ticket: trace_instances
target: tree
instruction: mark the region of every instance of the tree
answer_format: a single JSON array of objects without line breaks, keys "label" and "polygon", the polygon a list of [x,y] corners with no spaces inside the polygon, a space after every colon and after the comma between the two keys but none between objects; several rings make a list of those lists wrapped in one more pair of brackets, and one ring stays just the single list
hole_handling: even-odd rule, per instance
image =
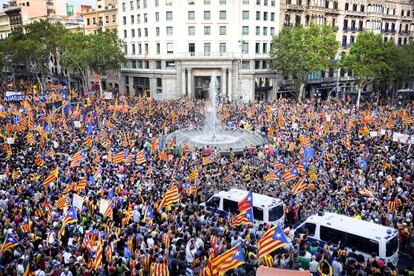
[{"label": "tree", "polygon": [[392,77],[393,71],[393,67],[391,66],[390,55],[395,49],[393,45],[389,43],[384,43],[382,36],[367,31],[359,34],[356,41],[351,46],[348,54],[344,58],[342,62],[345,68],[351,71],[356,80],[358,91],[357,108],[359,108],[361,93],[365,86],[376,79],[383,79],[387,77]]},{"label": "tree", "polygon": [[306,28],[301,26],[292,28],[284,28],[277,36],[273,37],[272,47],[270,52],[271,58],[270,66],[286,75],[291,75],[296,77],[296,83],[299,88],[298,100],[302,100],[304,87],[308,73],[318,71],[324,71],[334,66],[333,61],[339,48],[339,43],[336,39],[332,28],[328,26],[320,26],[312,24],[311,26]]},{"label": "tree", "polygon": [[88,57],[87,53],[89,52],[88,48],[90,47],[90,36],[86,35],[81,32],[69,32],[64,36],[62,45],[59,56],[61,65],[62,65],[68,70],[69,86],[71,73],[79,72],[81,75],[83,86],[87,88],[88,84],[87,76],[85,73],[87,70],[89,65],[88,62]]},{"label": "tree", "polygon": [[[113,70],[117,70],[124,61],[124,55],[122,51],[122,42],[118,39],[115,31],[100,31],[95,34],[91,34],[89,44],[86,55],[88,62],[88,67],[100,77],[104,76],[108,71]],[[99,81],[100,92],[102,93],[101,83]]]},{"label": "tree", "polygon": [[51,55],[56,56],[57,53],[62,44],[62,38],[66,31],[62,24],[53,24],[45,20],[40,20],[29,24],[22,29],[15,30],[4,42],[7,48],[3,54],[7,56],[10,64],[19,65],[24,65],[26,69],[26,74],[28,75],[32,74],[37,80],[42,92],[45,78],[49,70],[49,62]]}]

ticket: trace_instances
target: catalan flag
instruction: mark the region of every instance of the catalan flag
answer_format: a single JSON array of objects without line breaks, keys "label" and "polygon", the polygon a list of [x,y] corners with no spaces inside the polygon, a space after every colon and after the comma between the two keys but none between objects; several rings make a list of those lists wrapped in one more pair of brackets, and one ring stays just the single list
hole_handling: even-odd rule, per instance
[{"label": "catalan flag", "polygon": [[195,167],[195,170],[194,168],[188,177],[188,180],[192,181],[198,179],[198,171]]},{"label": "catalan flag", "polygon": [[30,259],[26,266],[23,276],[35,276],[35,272],[33,270],[32,272],[31,266],[31,262]]},{"label": "catalan flag", "polygon": [[35,159],[35,164],[40,167],[41,166],[43,166],[45,162],[43,160],[41,157],[41,156],[38,152]]},{"label": "catalan flag", "polygon": [[309,179],[311,182],[315,182],[317,179],[316,168],[311,168],[313,169],[310,169],[308,173],[309,175]]},{"label": "catalan flag", "polygon": [[144,219],[143,217],[143,222],[146,222],[148,224],[152,224],[153,218],[154,220],[154,216],[153,212],[152,207],[148,205],[145,210]]},{"label": "catalan flag", "polygon": [[93,145],[93,141],[89,134],[87,134],[85,139],[85,143],[87,147],[91,148]]},{"label": "catalan flag", "polygon": [[285,122],[285,120],[281,111],[279,114],[278,122],[279,128],[282,128]]},{"label": "catalan flag", "polygon": [[269,182],[277,180],[277,176],[275,172],[273,171],[271,172],[270,172],[263,177],[263,179],[265,182]]},{"label": "catalan flag", "polygon": [[205,166],[213,162],[212,161],[212,160],[210,156],[204,156],[206,157],[202,157],[202,162],[203,166]]},{"label": "catalan flag", "polygon": [[238,203],[238,209],[240,213],[244,212],[244,211],[248,210],[253,207],[253,194],[250,190],[250,192],[248,192],[246,196]]},{"label": "catalan flag", "polygon": [[105,138],[107,139],[103,140],[102,145],[104,148],[109,148],[111,144],[111,143],[109,138]]},{"label": "catalan flag", "polygon": [[259,241],[258,244],[258,259],[259,259],[282,247],[283,247],[288,244],[288,241],[283,231],[279,225],[273,227],[266,231]]},{"label": "catalan flag", "polygon": [[298,182],[292,187],[292,194],[295,195],[305,190],[307,186],[307,184],[305,182],[305,176],[301,178],[300,178]]},{"label": "catalan flag", "polygon": [[170,205],[173,203],[178,202],[180,198],[177,187],[175,186],[173,187],[172,187],[166,191],[161,202],[160,207],[165,207]]},{"label": "catalan flag", "polygon": [[243,251],[242,244],[239,244],[220,255],[211,260],[212,275],[224,275],[225,272],[232,269],[236,268],[241,265],[245,263],[245,260]]},{"label": "catalan flag", "polygon": [[98,237],[98,240],[96,250],[96,254],[94,262],[94,268],[97,269],[101,266],[102,266],[102,262],[103,248],[102,241],[100,237]]},{"label": "catalan flag", "polygon": [[56,205],[58,209],[63,209],[68,206],[67,199],[67,195],[65,195],[63,196],[56,201]]},{"label": "catalan flag", "polygon": [[15,169],[14,169],[12,173],[12,178],[13,180],[17,180],[20,176],[21,175],[20,171],[19,171]]},{"label": "catalan flag", "polygon": [[86,187],[86,178],[83,179],[82,178],[74,188],[77,194],[80,194]]},{"label": "catalan flag", "polygon": [[360,130],[360,134],[364,136],[368,136],[370,133],[370,131],[366,125],[364,125]]},{"label": "catalan flag", "polygon": [[170,246],[170,234],[168,233],[164,233],[162,236],[162,241],[166,249],[169,250]]},{"label": "catalan flag", "polygon": [[103,215],[110,219],[113,219],[112,201],[113,200],[110,200],[108,205],[106,207],[104,211]]},{"label": "catalan flag", "polygon": [[150,276],[167,276],[171,275],[169,273],[168,265],[165,263],[152,263],[151,265],[150,272]]},{"label": "catalan flag", "polygon": [[74,207],[70,207],[65,216],[63,219],[62,226],[60,230],[59,231],[59,236],[65,235],[65,229],[66,225],[74,223],[78,221],[77,215],[76,211]]},{"label": "catalan flag", "polygon": [[22,224],[20,227],[22,233],[30,233],[31,231],[31,225],[30,218],[29,218],[26,223]]},{"label": "catalan flag", "polygon": [[146,158],[144,150],[141,150],[141,151],[137,153],[136,160],[136,164],[142,164],[146,162]]},{"label": "catalan flag", "polygon": [[13,248],[19,244],[19,242],[15,236],[7,232],[6,237],[0,250],[0,256],[4,254],[3,253]]},{"label": "catalan flag", "polygon": [[57,165],[56,167],[47,178],[43,181],[43,185],[47,186],[51,183],[57,180],[58,176],[58,171],[59,169]]},{"label": "catalan flag", "polygon": [[25,136],[28,143],[28,144],[33,145],[36,143],[34,137],[32,133],[27,133],[29,134],[25,134],[27,135]]},{"label": "catalan flag", "polygon": [[372,189],[365,188],[361,188],[363,189],[359,189],[359,193],[364,196],[369,197],[375,197],[375,195],[374,191],[370,190]]},{"label": "catalan flag", "polygon": [[290,152],[294,151],[295,147],[294,143],[290,143],[287,150]]},{"label": "catalan flag", "polygon": [[239,214],[232,217],[230,217],[229,222],[228,220],[230,226],[233,227],[241,225],[252,225],[254,222],[253,209],[252,207],[246,210],[245,210]]},{"label": "catalan flag", "polygon": [[290,170],[289,170],[286,172],[282,174],[282,178],[287,182],[293,180],[297,177],[299,176],[299,174],[298,170],[296,166],[295,166]]},{"label": "catalan flag", "polygon": [[79,166],[80,162],[84,160],[86,157],[82,150],[80,150],[71,157],[71,162],[70,167],[74,167]]},{"label": "catalan flag", "polygon": [[391,214],[395,215],[396,211],[396,200],[389,200],[387,204],[388,212]]},{"label": "catalan flag", "polygon": [[112,162],[116,164],[119,163],[124,162],[126,160],[127,154],[125,150],[122,150],[116,154],[113,158]]}]

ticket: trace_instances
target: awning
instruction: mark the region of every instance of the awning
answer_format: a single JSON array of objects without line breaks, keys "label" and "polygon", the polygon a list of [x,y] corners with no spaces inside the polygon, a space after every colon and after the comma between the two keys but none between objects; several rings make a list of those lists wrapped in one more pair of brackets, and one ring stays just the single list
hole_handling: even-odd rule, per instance
[{"label": "awning", "polygon": [[272,276],[276,275],[285,276],[309,276],[311,275],[310,271],[300,271],[283,269],[273,268],[268,267],[264,266],[259,266],[259,267],[256,273],[256,276]]}]

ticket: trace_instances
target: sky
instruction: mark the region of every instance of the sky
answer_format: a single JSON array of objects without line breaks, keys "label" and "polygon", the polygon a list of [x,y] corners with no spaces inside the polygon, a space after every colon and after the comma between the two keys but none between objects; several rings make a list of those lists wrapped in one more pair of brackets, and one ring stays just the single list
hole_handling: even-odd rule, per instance
[{"label": "sky", "polygon": [[[82,4],[90,5],[94,5],[95,0],[67,0],[67,3],[72,4],[74,4],[76,6],[80,6]],[[3,7],[1,6],[9,1],[7,0],[0,0],[0,6]]]}]

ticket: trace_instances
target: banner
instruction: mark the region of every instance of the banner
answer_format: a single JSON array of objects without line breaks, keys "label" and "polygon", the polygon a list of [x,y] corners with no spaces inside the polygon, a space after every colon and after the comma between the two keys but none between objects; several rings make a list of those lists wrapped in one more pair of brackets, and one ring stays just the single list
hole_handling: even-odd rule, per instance
[{"label": "banner", "polygon": [[80,209],[78,210],[82,210],[83,202],[83,197],[80,196],[76,194],[74,194],[73,197],[73,205],[74,207]]},{"label": "banner", "polygon": [[7,102],[12,102],[21,101],[25,99],[25,97],[26,96],[22,95],[22,92],[14,91],[6,91],[5,94],[4,100]]}]

